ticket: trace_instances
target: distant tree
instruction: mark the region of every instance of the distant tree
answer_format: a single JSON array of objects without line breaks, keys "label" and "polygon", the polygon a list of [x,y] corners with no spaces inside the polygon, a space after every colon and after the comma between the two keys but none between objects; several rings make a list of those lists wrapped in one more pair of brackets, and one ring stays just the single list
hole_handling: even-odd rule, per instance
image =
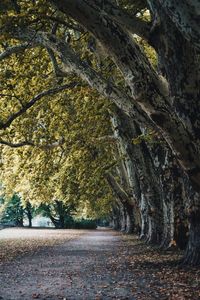
[{"label": "distant tree", "polygon": [[11,222],[18,226],[22,227],[23,226],[24,216],[24,209],[22,204],[21,199],[18,194],[14,194],[8,201],[2,199],[1,210],[1,216],[0,216],[2,224],[3,223],[9,223]]},{"label": "distant tree", "polygon": [[61,229],[74,227],[73,226],[73,219],[72,215],[75,209],[73,205],[69,204],[66,204],[61,201],[57,200],[56,200],[49,204],[41,204],[38,210],[38,212],[42,214],[44,216],[50,218],[50,219],[56,228],[61,228]]},{"label": "distant tree", "polygon": [[35,212],[35,208],[33,207],[29,201],[27,201],[23,203],[21,198],[18,194],[14,194],[10,199],[6,199],[2,196],[0,199],[0,221],[3,223],[13,223],[17,226],[23,226],[24,224],[24,220],[27,216],[28,222],[28,226],[32,228],[32,222],[33,216]]}]

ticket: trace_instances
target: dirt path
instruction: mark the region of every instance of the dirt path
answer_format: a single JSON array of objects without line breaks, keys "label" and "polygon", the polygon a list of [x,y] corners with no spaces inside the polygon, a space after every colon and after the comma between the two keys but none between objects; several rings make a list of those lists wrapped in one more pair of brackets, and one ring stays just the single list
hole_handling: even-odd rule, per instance
[{"label": "dirt path", "polygon": [[[187,296],[187,292],[183,292],[185,296],[171,297],[164,282],[159,277],[160,266],[152,265],[151,264],[143,269],[141,262],[134,261],[134,257],[130,257],[130,252],[133,252],[133,246],[132,242],[122,238],[121,234],[108,230],[85,231],[82,235],[75,239],[55,246],[47,246],[43,249],[39,249],[36,253],[28,254],[0,266],[0,299],[7,300],[20,300],[43,299],[54,300],[61,299],[82,300],[133,299],[179,299],[198,299],[195,295]],[[135,255],[140,256],[141,248],[134,244],[135,250]],[[172,288],[169,284],[169,292]],[[177,295],[175,290],[174,295]]]},{"label": "dirt path", "polygon": [[122,242],[118,234],[106,230],[89,231],[76,239],[57,246],[47,247],[36,254],[28,255],[17,259],[12,262],[2,266],[0,272],[0,299],[8,300],[37,299],[75,299],[73,300],[83,299],[87,300],[92,299],[134,299],[131,292],[131,281],[127,278],[131,275],[124,271],[126,268],[122,260],[117,266],[116,261]]}]

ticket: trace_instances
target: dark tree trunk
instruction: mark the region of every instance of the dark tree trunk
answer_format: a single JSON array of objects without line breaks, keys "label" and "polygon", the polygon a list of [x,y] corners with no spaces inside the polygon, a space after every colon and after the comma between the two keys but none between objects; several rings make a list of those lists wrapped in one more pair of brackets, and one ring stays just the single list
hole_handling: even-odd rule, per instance
[{"label": "dark tree trunk", "polygon": [[29,215],[28,218],[28,224],[29,222],[28,227],[31,228],[32,226],[32,215]]},{"label": "dark tree trunk", "polygon": [[183,263],[185,264],[194,265],[200,265],[200,209],[198,208],[193,208],[193,210],[194,211],[190,212],[189,220],[190,222],[189,239],[185,255]]},{"label": "dark tree trunk", "polygon": [[116,201],[114,206],[113,204],[112,211],[112,215],[111,220],[112,218],[112,224],[111,224],[113,229],[116,230],[120,230],[120,208],[118,204],[117,203]]},{"label": "dark tree trunk", "polygon": [[32,218],[33,218],[31,209],[32,209],[30,202],[29,201],[26,205],[26,213],[28,220],[29,225],[28,226],[30,229],[32,226]]},{"label": "dark tree trunk", "polygon": [[[173,21],[182,22],[182,26],[178,27],[174,25],[168,10],[170,6],[169,1],[165,6],[161,7],[157,1],[151,0],[153,11],[160,16],[161,21],[158,29],[160,34],[155,34],[155,46],[158,53],[160,73],[166,77],[169,84],[171,98],[177,114],[187,129],[191,136],[185,148],[188,153],[186,164],[182,155],[176,154],[183,168],[190,180],[194,189],[199,194],[195,197],[199,198],[200,174],[199,155],[200,132],[199,128],[200,108],[199,104],[200,90],[200,85],[199,50],[195,49],[195,45],[187,40],[186,33],[183,29],[187,29],[189,35],[193,31],[188,27],[192,25],[192,21],[184,28],[184,23],[190,15],[191,18],[191,12],[187,5],[187,15],[184,14],[186,7],[184,3],[180,5],[175,5],[173,11],[176,17]],[[199,216],[199,212],[197,208],[192,209],[193,212],[189,214],[189,240],[184,261],[185,263],[194,265],[200,263],[200,228],[198,220]],[[184,247],[186,236],[187,226],[180,220],[176,233],[181,247]],[[184,204],[193,208],[193,199],[189,197]],[[193,146],[193,151],[192,155],[188,155],[191,150]],[[184,240],[180,243],[180,234]],[[193,155],[198,155],[195,159]],[[195,23],[195,14],[193,17]]]}]

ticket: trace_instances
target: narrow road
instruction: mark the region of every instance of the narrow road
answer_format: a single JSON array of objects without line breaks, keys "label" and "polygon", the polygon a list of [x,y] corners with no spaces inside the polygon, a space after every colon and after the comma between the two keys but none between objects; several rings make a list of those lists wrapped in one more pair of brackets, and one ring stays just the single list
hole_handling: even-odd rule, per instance
[{"label": "narrow road", "polygon": [[[19,300],[42,299],[54,300],[61,299],[85,300],[100,299],[135,299],[132,292],[133,274],[126,269],[126,261],[125,248],[120,235],[110,230],[97,230],[95,231],[88,231],[76,239],[59,245],[42,249],[36,253],[27,254],[9,263],[2,265],[0,271],[0,299],[7,300]],[[120,253],[120,261],[118,259]]]}]

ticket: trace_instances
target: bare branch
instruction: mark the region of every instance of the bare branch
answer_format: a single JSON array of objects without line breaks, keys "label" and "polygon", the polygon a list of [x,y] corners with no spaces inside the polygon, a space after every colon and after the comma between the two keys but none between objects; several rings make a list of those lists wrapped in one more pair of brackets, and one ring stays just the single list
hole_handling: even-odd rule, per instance
[{"label": "bare branch", "polygon": [[0,144],[3,145],[8,146],[12,148],[17,148],[25,146],[36,146],[31,142],[27,141],[23,141],[18,143],[14,143],[3,140],[0,139]]},{"label": "bare branch", "polygon": [[12,55],[13,54],[15,54],[25,50],[29,48],[31,48],[35,46],[35,44],[29,42],[25,42],[25,43],[11,47],[8,47],[4,52],[0,53],[0,60],[2,60]]},{"label": "bare branch", "polygon": [[13,121],[24,113],[29,109],[37,102],[43,97],[53,95],[66,89],[74,88],[75,86],[80,85],[76,82],[72,82],[74,83],[67,84],[50,89],[46,91],[44,91],[34,97],[27,103],[17,112],[13,114],[8,118],[6,122],[2,123],[0,123],[0,129],[5,129],[10,126]]},{"label": "bare branch", "polygon": [[18,148],[26,146],[30,146],[38,148],[45,150],[49,149],[53,149],[62,145],[63,145],[64,141],[64,138],[61,138],[61,139],[57,141],[52,143],[53,144],[40,145],[33,143],[35,142],[29,141],[24,141],[16,143],[14,143],[0,139],[0,144],[3,145],[8,146],[12,148]]}]

